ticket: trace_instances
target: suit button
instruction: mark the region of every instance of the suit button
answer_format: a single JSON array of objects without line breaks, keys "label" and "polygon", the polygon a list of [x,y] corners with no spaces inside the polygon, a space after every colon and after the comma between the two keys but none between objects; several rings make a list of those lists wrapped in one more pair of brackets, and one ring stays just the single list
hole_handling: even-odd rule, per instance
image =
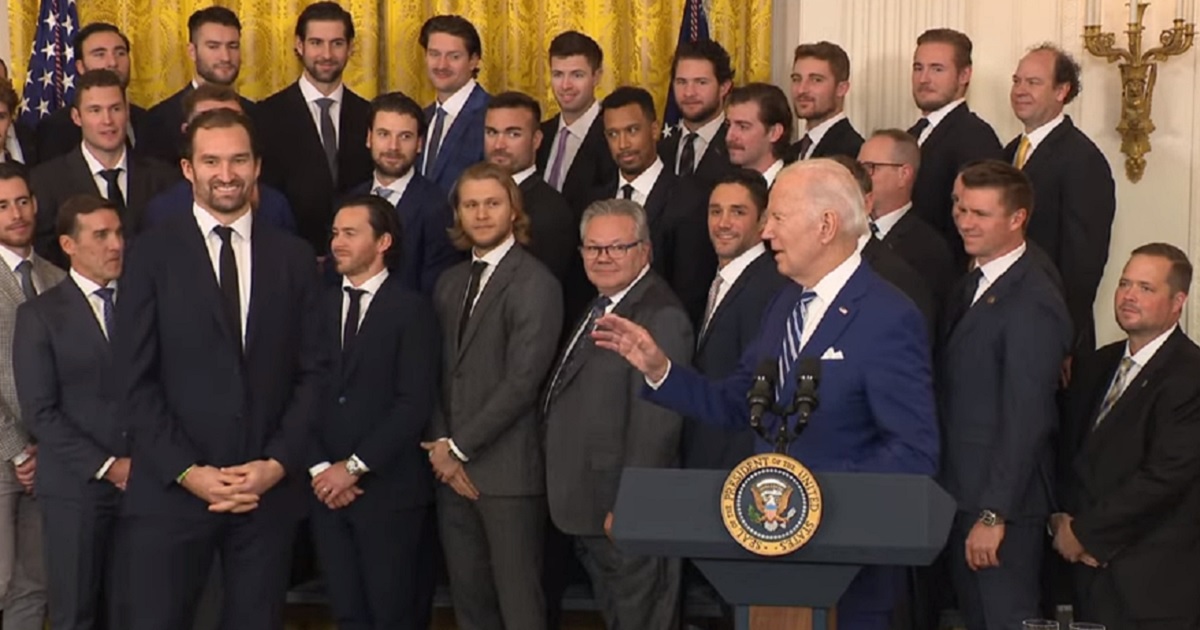
[{"label": "suit button", "polygon": [[346,401],[346,397],[344,396],[339,396],[338,400],[337,401],[339,405],[344,405]]}]

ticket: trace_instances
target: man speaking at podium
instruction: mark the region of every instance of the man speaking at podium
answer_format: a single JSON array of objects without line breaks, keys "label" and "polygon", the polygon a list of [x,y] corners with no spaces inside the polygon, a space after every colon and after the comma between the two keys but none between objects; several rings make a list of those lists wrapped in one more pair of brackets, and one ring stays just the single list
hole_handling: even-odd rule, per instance
[{"label": "man speaking at podium", "polygon": [[[805,432],[791,443],[788,453],[815,472],[850,472],[934,474],[938,463],[938,439],[926,322],[911,301],[862,263],[856,243],[867,228],[863,197],[849,171],[834,161],[818,159],[795,163],[782,171],[771,191],[763,239],[769,243],[780,272],[792,280],[767,307],[758,338],[747,347],[736,370],[725,379],[711,382],[686,365],[673,365],[645,329],[612,313],[597,320],[596,345],[619,353],[646,376],[645,396],[651,401],[702,422],[732,427],[747,423],[746,394],[755,378],[755,367],[767,361],[780,367],[774,377],[777,405],[793,400],[799,368],[820,359],[819,403]],[[839,630],[886,630],[904,573],[892,567],[864,568],[841,599],[837,610]],[[773,434],[782,420],[772,412],[762,419],[768,434]],[[756,449],[770,452],[772,445],[759,438]]]}]

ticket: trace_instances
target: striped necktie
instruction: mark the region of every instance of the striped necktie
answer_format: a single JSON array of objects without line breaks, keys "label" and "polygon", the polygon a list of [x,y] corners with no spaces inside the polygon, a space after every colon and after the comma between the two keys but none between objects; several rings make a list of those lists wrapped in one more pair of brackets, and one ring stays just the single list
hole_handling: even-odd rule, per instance
[{"label": "striped necktie", "polygon": [[781,343],[781,348],[778,360],[779,379],[776,385],[776,400],[781,399],[781,394],[800,354],[802,343],[803,328],[809,305],[816,296],[815,291],[805,290],[801,295],[788,318],[784,336]]}]

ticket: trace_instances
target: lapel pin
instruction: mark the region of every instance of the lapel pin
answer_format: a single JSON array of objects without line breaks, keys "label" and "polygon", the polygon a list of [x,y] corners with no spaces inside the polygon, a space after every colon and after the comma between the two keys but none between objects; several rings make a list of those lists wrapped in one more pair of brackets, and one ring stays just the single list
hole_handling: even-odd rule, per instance
[{"label": "lapel pin", "polygon": [[839,309],[840,314],[844,315],[848,315],[849,312],[847,308],[843,306],[842,305]]},{"label": "lapel pin", "polygon": [[986,303],[990,305],[995,303],[996,299],[994,295],[989,295],[988,297],[987,295]]}]

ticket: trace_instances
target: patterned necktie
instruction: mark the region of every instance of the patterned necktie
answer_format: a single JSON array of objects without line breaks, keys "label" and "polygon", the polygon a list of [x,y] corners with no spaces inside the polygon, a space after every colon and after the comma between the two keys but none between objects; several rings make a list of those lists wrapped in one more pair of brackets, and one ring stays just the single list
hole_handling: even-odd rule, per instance
[{"label": "patterned necktie", "polygon": [[121,168],[101,170],[100,174],[106,183],[106,199],[117,206],[118,213],[123,219],[126,215],[126,206],[123,194],[119,185],[119,176],[122,170]]},{"label": "patterned necktie", "polygon": [[558,136],[555,149],[555,157],[549,175],[549,183],[552,187],[561,192],[562,188],[563,168],[568,139],[571,133],[567,127],[563,127]]},{"label": "patterned necktie", "polygon": [[698,137],[697,133],[691,132],[686,134],[683,140],[683,145],[678,168],[678,176],[689,176],[693,174],[695,170],[695,162],[696,156],[695,143]]},{"label": "patterned necktie", "polygon": [[338,168],[337,161],[338,147],[337,134],[331,114],[331,108],[335,101],[330,98],[320,98],[315,101],[320,109],[320,134],[323,147],[332,178],[336,183],[338,176]]},{"label": "patterned necktie", "polygon": [[779,379],[776,385],[776,400],[781,399],[781,394],[795,365],[801,351],[804,325],[810,303],[816,296],[816,292],[806,289],[801,295],[788,318],[784,336],[781,343],[781,348],[778,359],[778,365]]},{"label": "patterned necktie", "polygon": [[393,189],[383,186],[376,186],[372,191],[373,194],[380,197],[384,199],[390,203],[392,202],[391,198],[395,191]]},{"label": "patterned necktie", "polygon": [[1109,412],[1120,398],[1125,388],[1128,375],[1135,364],[1131,357],[1126,356],[1121,359],[1114,379],[1103,400],[1098,414],[1094,424],[1093,429],[1099,426]]},{"label": "patterned necktie", "polygon": [[920,143],[921,136],[926,128],[930,126],[930,122],[926,117],[922,117],[907,131],[911,136]]},{"label": "patterned necktie", "polygon": [[24,260],[19,263],[15,269],[18,274],[22,291],[26,300],[30,300],[36,297],[37,293],[32,276],[32,265],[29,260]]},{"label": "patterned necktie", "polygon": [[882,237],[880,229],[875,221],[869,221],[869,226],[870,232],[873,237],[882,241]]},{"label": "patterned necktie", "polygon": [[796,157],[797,160],[801,160],[806,159],[810,148],[812,147],[813,142],[810,136],[806,133],[800,140],[798,144],[798,153]]},{"label": "patterned necktie", "polygon": [[460,343],[464,334],[476,300],[479,295],[482,275],[488,264],[481,260],[472,262],[469,280],[460,316],[458,334],[458,339]]},{"label": "patterned necktie", "polygon": [[555,370],[546,397],[543,402],[543,412],[547,411],[550,404],[557,395],[561,387],[560,377],[577,357],[580,348],[593,343],[590,334],[597,320],[606,313],[607,309],[611,302],[609,297],[601,295],[593,302],[592,306],[577,333],[573,338],[570,346]]},{"label": "patterned necktie", "polygon": [[104,333],[106,337],[110,339],[113,331],[114,323],[113,319],[114,315],[114,300],[115,290],[110,287],[102,287],[94,291],[94,294],[102,300],[103,307],[102,314],[104,325]]},{"label": "patterned necktie", "polygon": [[434,168],[439,152],[443,134],[446,112],[440,105],[436,108],[434,123],[427,149],[422,174],[428,177]]},{"label": "patterned necktie", "polygon": [[365,290],[348,287],[343,287],[347,295],[349,302],[347,313],[344,324],[342,349],[345,351],[349,349],[357,333],[361,316],[361,299],[366,292]]},{"label": "patterned necktie", "polygon": [[717,300],[723,281],[722,276],[718,273],[714,278],[709,290],[700,334],[697,338],[697,345],[706,333],[717,305]]},{"label": "patterned necktie", "polygon": [[1015,158],[1014,166],[1018,169],[1023,169],[1026,162],[1031,145],[1027,135],[1022,134]]}]

